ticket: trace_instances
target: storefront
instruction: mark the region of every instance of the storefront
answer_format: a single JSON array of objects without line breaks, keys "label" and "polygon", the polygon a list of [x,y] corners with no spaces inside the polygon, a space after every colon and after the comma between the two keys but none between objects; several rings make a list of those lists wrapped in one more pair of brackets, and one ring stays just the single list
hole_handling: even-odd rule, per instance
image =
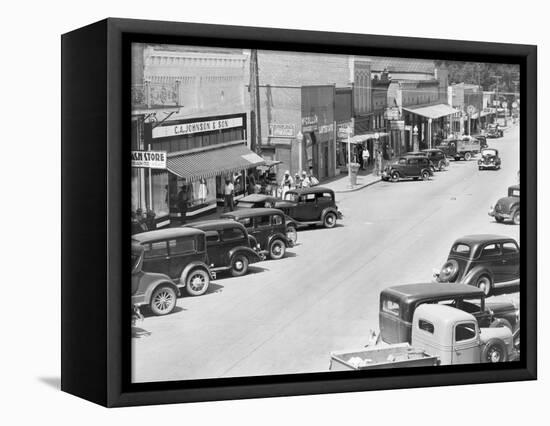
[{"label": "storefront", "polygon": [[436,104],[432,105],[419,107],[411,107],[403,108],[406,125],[416,126],[418,134],[419,148],[424,149],[431,148],[435,146],[440,138],[444,138],[450,126],[450,117],[460,112],[446,104]]}]

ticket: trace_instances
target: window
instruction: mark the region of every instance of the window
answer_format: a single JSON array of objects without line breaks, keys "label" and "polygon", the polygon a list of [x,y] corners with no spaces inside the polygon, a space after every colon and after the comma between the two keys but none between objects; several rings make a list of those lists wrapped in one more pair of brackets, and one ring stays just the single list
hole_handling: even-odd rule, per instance
[{"label": "window", "polygon": [[421,319],[419,319],[418,324],[419,329],[427,332],[433,334],[434,332],[434,326],[431,322]]},{"label": "window", "polygon": [[264,216],[259,216],[255,218],[255,225],[257,228],[270,227],[271,225],[271,217],[268,215]]},{"label": "window", "polygon": [[417,165],[419,161],[417,158],[412,158],[414,159],[409,159],[408,162],[409,165]]},{"label": "window", "polygon": [[237,221],[242,224],[246,227],[251,227],[252,222],[251,218],[242,218]]},{"label": "window", "polygon": [[222,237],[224,241],[231,241],[242,240],[245,238],[243,230],[239,228],[229,228],[222,231]]},{"label": "window", "polygon": [[395,316],[399,316],[400,312],[399,305],[398,303],[387,299],[383,301],[382,308],[383,312],[386,312]]},{"label": "window", "polygon": [[220,240],[219,235],[220,234],[216,231],[206,231],[206,241],[209,243],[213,242],[217,242]]},{"label": "window", "polygon": [[502,253],[497,243],[493,243],[487,245],[482,249],[481,254],[482,257],[493,257],[498,256]]},{"label": "window", "polygon": [[284,199],[290,201],[294,202],[298,202],[298,194],[290,192],[287,192],[285,195]]},{"label": "window", "polygon": [[452,247],[452,250],[454,253],[466,256],[469,255],[471,249],[468,245],[460,243],[457,244]]},{"label": "window", "polygon": [[149,243],[144,245],[145,251],[144,257],[146,258],[150,258],[162,256],[167,256],[168,254],[166,241],[160,241],[162,242],[157,242]]},{"label": "window", "polygon": [[457,342],[464,341],[472,339],[476,337],[476,327],[475,323],[464,323],[456,325],[455,330],[455,341]]},{"label": "window", "polygon": [[509,196],[513,196],[520,197],[520,190],[518,189],[510,189],[509,192]]},{"label": "window", "polygon": [[312,193],[313,194],[306,194],[305,197],[305,202],[308,203],[314,203],[316,200],[316,194]]},{"label": "window", "polygon": [[330,193],[318,193],[317,196],[318,200],[321,201],[331,201],[332,199],[332,194]]},{"label": "window", "polygon": [[476,314],[482,312],[484,308],[484,299],[477,299],[465,300],[457,299],[456,302],[455,307],[461,310],[469,313]]},{"label": "window", "polygon": [[272,218],[272,224],[276,226],[278,225],[282,225],[284,221],[283,222],[283,217],[280,215],[273,215]]},{"label": "window", "polygon": [[398,164],[405,165],[407,162],[408,161],[404,158],[400,158],[402,159],[399,159]]},{"label": "window", "polygon": [[518,253],[519,251],[519,249],[515,243],[511,242],[506,242],[502,244],[502,250],[503,254],[511,254]]},{"label": "window", "polygon": [[175,255],[187,253],[195,251],[195,237],[194,236],[181,238],[167,241],[170,248],[170,254]]}]

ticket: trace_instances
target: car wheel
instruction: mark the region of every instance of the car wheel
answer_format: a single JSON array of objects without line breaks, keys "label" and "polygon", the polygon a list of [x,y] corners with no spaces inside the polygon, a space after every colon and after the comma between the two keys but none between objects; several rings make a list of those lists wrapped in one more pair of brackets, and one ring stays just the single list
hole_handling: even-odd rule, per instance
[{"label": "car wheel", "polygon": [[475,286],[479,288],[483,291],[486,296],[489,296],[491,292],[492,288],[491,279],[486,275],[482,275],[477,279],[476,284]]},{"label": "car wheel", "polygon": [[441,171],[445,170],[445,168],[446,166],[444,161],[442,160],[440,160],[438,166],[438,170]]},{"label": "car wheel", "polygon": [[430,178],[430,174],[428,170],[423,170],[421,173],[421,179],[424,180],[428,180]]},{"label": "car wheel", "polygon": [[483,349],[482,354],[481,361],[487,363],[491,363],[506,362],[508,358],[506,348],[503,342],[499,339],[490,339],[487,343]]},{"label": "car wheel", "polygon": [[513,214],[512,217],[513,223],[517,225],[520,225],[520,213],[519,209],[516,209]]},{"label": "car wheel", "polygon": [[325,229],[326,228],[333,228],[336,224],[336,220],[337,220],[336,216],[337,215],[332,212],[328,212],[325,216],[323,221]]},{"label": "car wheel", "polygon": [[280,239],[276,239],[271,242],[269,249],[269,254],[271,259],[276,260],[280,259],[285,255],[286,247],[284,242]]},{"label": "car wheel", "polygon": [[171,287],[167,285],[160,285],[152,293],[150,302],[149,307],[151,311],[154,315],[159,316],[166,315],[170,313],[175,309],[177,297],[175,290]]},{"label": "car wheel", "polygon": [[400,176],[398,172],[397,171],[393,171],[391,174],[391,178],[392,182],[397,182],[399,180]]},{"label": "car wheel", "polygon": [[288,239],[294,244],[296,243],[297,239],[297,231],[295,226],[291,225],[290,224],[287,228],[286,234]]},{"label": "car wheel", "polygon": [[457,276],[459,270],[459,266],[457,261],[453,259],[449,259],[443,266],[440,273],[439,277],[439,281],[444,282],[451,282],[455,280]]},{"label": "car wheel", "polygon": [[497,318],[490,324],[490,328],[506,327],[512,332],[513,332],[513,328],[509,321],[505,319],[501,318]]},{"label": "car wheel", "polygon": [[248,270],[249,261],[247,256],[243,254],[236,254],[233,258],[231,264],[231,272],[232,276],[236,277],[241,276],[246,274]]},{"label": "car wheel", "polygon": [[188,275],[186,279],[186,290],[189,295],[193,296],[197,296],[202,295],[207,291],[210,281],[210,277],[207,271],[203,269],[193,269]]},{"label": "car wheel", "polygon": [[470,152],[466,152],[464,155],[464,159],[467,161],[469,161],[470,160],[472,156]]}]

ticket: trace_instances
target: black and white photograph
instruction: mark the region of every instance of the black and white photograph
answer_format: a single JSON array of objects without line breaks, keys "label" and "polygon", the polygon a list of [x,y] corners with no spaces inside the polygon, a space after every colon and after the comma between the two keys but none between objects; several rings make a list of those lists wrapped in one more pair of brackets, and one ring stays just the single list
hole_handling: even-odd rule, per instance
[{"label": "black and white photograph", "polygon": [[132,43],[131,52],[131,116],[131,184],[131,212],[126,213],[131,225],[131,382],[137,383],[470,364],[510,363],[520,361],[520,109],[520,65],[406,57],[372,56],[170,44]]}]

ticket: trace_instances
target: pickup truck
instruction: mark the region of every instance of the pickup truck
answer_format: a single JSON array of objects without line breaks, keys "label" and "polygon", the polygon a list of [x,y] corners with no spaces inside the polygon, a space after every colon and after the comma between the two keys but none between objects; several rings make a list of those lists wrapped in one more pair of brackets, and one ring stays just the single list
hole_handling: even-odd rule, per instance
[{"label": "pickup truck", "polygon": [[388,368],[418,367],[444,365],[503,362],[517,360],[520,354],[514,346],[512,333],[507,327],[487,328],[480,328],[476,319],[473,315],[450,306],[426,304],[418,307],[415,311],[413,319],[411,344],[403,343],[389,345],[379,344],[359,350],[331,352],[330,370],[334,371],[349,370],[364,370]]},{"label": "pickup truck", "polygon": [[464,135],[464,136],[457,138],[451,138],[443,140],[436,148],[444,152],[447,157],[453,158],[457,161],[461,159],[468,161],[475,155],[479,153],[481,149],[481,144],[479,140],[471,136]]}]

